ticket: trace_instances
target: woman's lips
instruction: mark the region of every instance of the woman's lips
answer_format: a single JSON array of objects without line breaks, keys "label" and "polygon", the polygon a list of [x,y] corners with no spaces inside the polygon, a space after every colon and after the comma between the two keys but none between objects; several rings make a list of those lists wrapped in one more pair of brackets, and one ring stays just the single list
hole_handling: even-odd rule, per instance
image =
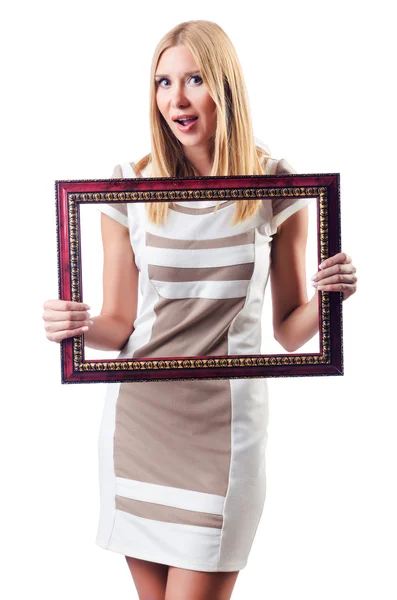
[{"label": "woman's lips", "polygon": [[186,133],[192,130],[194,127],[198,119],[199,118],[197,118],[193,120],[188,122],[186,125],[183,125],[177,121],[175,121],[176,126],[177,126],[180,131]]}]

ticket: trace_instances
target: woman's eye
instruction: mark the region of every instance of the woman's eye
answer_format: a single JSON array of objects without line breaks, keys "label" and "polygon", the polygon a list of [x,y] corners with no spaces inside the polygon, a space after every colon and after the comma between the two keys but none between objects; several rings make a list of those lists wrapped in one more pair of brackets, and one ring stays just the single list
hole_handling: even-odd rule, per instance
[{"label": "woman's eye", "polygon": [[[167,78],[162,78],[158,80],[157,79],[157,84],[162,87],[169,87],[167,86],[163,86],[160,84],[164,81],[169,81],[169,79]],[[202,78],[201,77],[197,75],[198,76],[193,76],[189,78],[192,79],[196,79],[200,80],[199,83],[202,82]]]}]

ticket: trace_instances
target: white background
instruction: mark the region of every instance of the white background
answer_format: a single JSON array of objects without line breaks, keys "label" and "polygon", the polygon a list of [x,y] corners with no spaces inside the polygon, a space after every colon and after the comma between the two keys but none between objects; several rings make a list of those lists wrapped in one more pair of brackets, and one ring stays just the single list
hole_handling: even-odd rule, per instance
[{"label": "white background", "polygon": [[307,600],[396,599],[396,471],[395,316],[394,282],[396,127],[392,80],[395,76],[391,2],[248,1],[234,7],[228,2],[201,2],[196,6],[173,1],[153,2],[71,0],[9,3],[1,12],[2,80],[1,141],[3,155],[1,241],[2,273],[2,313],[1,524],[2,596],[10,599],[29,597],[68,599],[138,598],[124,557],[95,546],[99,501],[97,462],[97,438],[105,391],[105,385],[60,385],[60,347],[46,340],[41,318],[43,301],[58,297],[54,185],[56,179],[110,178],[114,165],[138,158],[149,151],[149,66],[155,45],[164,33],[183,20],[206,19],[216,21],[232,39],[242,64],[250,97],[255,136],[269,145],[275,157],[287,159],[298,172],[341,172],[343,249],[353,257],[359,279],[357,293],[343,304],[345,376],[269,380],[271,401],[268,452],[268,494],[248,565],[239,575],[232,599]]}]

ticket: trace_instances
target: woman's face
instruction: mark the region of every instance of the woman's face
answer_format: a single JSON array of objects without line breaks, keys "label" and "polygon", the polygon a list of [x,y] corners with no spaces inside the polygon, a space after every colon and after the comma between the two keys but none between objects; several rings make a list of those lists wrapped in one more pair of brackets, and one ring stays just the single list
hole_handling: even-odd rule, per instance
[{"label": "woman's face", "polygon": [[[200,76],[200,72],[189,49],[184,45],[167,48],[162,54],[158,63],[155,76],[156,82],[156,99],[158,108],[173,133],[184,146],[193,147],[210,148],[209,140],[215,135],[217,117],[215,104]],[[188,121],[184,126],[174,119],[188,115],[198,117],[193,121]]]}]

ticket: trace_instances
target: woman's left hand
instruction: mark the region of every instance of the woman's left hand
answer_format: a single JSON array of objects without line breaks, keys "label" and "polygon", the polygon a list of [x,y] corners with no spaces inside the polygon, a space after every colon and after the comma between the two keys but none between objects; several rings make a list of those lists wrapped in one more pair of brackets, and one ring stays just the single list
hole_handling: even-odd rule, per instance
[{"label": "woman's left hand", "polygon": [[321,263],[318,271],[316,275],[312,277],[313,284],[319,291],[336,291],[343,292],[343,300],[345,300],[357,291],[357,283],[356,268],[352,263],[351,257],[345,253],[341,252],[330,257]]}]

